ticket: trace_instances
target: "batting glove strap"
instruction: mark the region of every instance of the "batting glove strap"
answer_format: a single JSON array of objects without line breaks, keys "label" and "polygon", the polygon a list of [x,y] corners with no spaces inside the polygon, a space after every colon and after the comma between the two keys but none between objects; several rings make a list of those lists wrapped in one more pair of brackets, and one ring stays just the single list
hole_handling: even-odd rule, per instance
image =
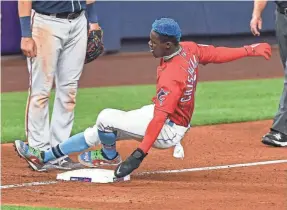
[{"label": "batting glove strap", "polygon": [[139,148],[138,148],[130,155],[137,159],[141,160],[142,161],[145,157],[147,154],[146,154]]}]

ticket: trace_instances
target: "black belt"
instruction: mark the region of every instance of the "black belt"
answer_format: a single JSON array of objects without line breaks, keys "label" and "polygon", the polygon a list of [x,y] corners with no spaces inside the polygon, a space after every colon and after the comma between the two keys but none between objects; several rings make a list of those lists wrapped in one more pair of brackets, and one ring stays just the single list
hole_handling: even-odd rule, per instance
[{"label": "black belt", "polygon": [[282,14],[287,15],[287,8],[277,7],[277,11]]},{"label": "black belt", "polygon": [[41,14],[51,16],[58,18],[65,19],[74,19],[78,18],[81,14],[83,10],[79,10],[81,11],[74,12],[70,12],[56,13],[46,13],[38,12]]}]

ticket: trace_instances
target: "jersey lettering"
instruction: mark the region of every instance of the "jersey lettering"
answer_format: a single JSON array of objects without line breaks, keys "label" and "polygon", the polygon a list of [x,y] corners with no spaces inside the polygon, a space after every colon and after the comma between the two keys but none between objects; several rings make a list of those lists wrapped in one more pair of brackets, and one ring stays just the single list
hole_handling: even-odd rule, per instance
[{"label": "jersey lettering", "polygon": [[193,60],[191,57],[189,60],[189,66],[187,70],[188,72],[188,77],[187,82],[186,89],[184,93],[184,95],[180,100],[182,103],[190,101],[192,99],[192,95],[194,90],[194,85],[196,81],[196,75],[195,70],[198,66],[198,63],[196,59],[195,55],[193,55]]}]

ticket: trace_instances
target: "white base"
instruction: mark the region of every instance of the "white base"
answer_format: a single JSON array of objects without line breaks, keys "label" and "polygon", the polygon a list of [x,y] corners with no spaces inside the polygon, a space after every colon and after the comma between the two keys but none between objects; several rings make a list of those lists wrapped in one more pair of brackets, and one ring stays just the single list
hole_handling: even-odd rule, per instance
[{"label": "white base", "polygon": [[104,183],[110,183],[124,181],[129,181],[130,179],[130,175],[127,176],[123,178],[116,178],[114,175],[114,170],[100,169],[77,169],[79,170],[68,171],[63,173],[57,174],[56,180],[71,181],[80,181],[85,182]]}]

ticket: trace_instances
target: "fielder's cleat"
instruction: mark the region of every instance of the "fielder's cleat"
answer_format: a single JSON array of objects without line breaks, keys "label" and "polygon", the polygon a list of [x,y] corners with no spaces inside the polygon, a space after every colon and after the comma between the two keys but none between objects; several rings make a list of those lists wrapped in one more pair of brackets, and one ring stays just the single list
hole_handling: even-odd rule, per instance
[{"label": "fielder's cleat", "polygon": [[43,161],[43,159],[41,155],[41,151],[32,147],[31,147],[20,140],[16,140],[14,143],[15,148],[18,155],[26,160],[31,168],[36,171],[45,171],[47,170],[42,168],[44,164]]},{"label": "fielder's cleat", "polygon": [[287,146],[287,135],[284,134],[274,130],[272,130],[264,136],[262,138],[262,143],[270,146],[281,147]]},{"label": "fielder's cleat", "polygon": [[[13,146],[16,153],[17,151],[17,155],[21,158],[24,158],[26,160],[23,156],[20,155],[17,149],[15,144],[13,144]],[[29,168],[34,171],[35,166],[33,169],[33,167],[34,165],[28,161],[27,160],[28,165],[28,169]],[[42,170],[45,171],[47,170]]]},{"label": "fielder's cleat", "polygon": [[85,152],[79,155],[78,158],[79,162],[83,165],[89,167],[109,166],[115,166],[121,163],[122,161],[120,156],[117,152],[117,154],[115,158],[110,160],[110,159],[107,158],[101,149],[97,150]]}]

